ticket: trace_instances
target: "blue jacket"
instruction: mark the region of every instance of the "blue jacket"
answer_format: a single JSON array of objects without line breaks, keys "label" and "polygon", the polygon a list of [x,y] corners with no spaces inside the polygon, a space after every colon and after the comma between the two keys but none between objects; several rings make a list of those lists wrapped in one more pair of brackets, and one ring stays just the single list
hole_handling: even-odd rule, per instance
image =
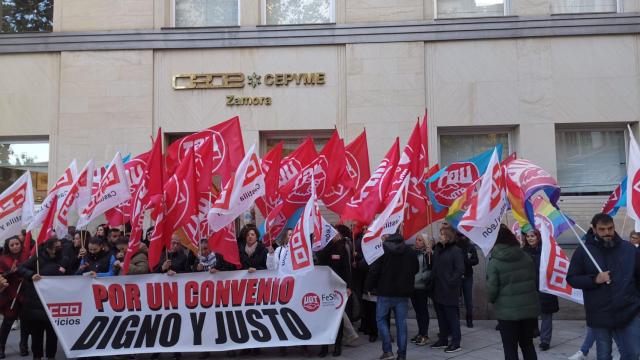
[{"label": "blue jacket", "polygon": [[596,284],[595,281],[598,271],[582,247],[577,248],[571,259],[567,277],[567,281],[572,287],[583,290],[587,326],[594,328],[606,328],[611,329],[625,327],[640,311],[640,254],[632,244],[621,239],[616,232],[614,239],[614,246],[607,248],[603,246],[603,241],[595,237],[593,231],[589,230],[585,237],[586,246],[604,272],[610,270],[611,284]]}]

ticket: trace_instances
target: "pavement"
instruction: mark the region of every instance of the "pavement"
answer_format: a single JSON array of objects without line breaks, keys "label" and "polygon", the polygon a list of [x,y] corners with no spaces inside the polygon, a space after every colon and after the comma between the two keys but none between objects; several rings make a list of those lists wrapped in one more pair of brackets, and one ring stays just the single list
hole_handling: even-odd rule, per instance
[{"label": "pavement", "polygon": [[[407,359],[446,359],[495,360],[504,358],[499,333],[494,330],[497,321],[491,320],[475,320],[473,328],[469,329],[462,325],[462,351],[451,354],[445,354],[443,350],[432,349],[428,346],[418,346],[408,343]],[[584,321],[570,320],[558,320],[553,323],[553,336],[550,350],[543,352],[538,349],[539,340],[535,338],[534,343],[538,352],[538,359],[564,359],[573,354],[579,349],[586,331]],[[342,356],[334,359],[362,359],[371,360],[378,359],[381,354],[381,345],[380,341],[369,343],[367,336],[360,334],[360,337],[349,346],[343,346]],[[13,330],[10,335],[6,350],[7,359],[31,359],[31,357],[19,357],[18,350],[19,331]],[[233,359],[283,360],[277,349],[263,349],[260,355],[252,356],[238,356]],[[289,349],[287,359],[317,358],[318,347],[310,347],[309,356],[305,356],[300,349],[295,348]],[[409,339],[417,333],[417,325],[414,319],[408,319],[408,328]],[[429,334],[432,343],[437,335],[437,323],[436,319],[431,319]],[[223,359],[228,357],[225,352],[210,354],[209,359]],[[184,354],[182,359],[197,359],[199,354]],[[60,347],[56,359],[67,359]],[[595,359],[595,346],[589,354],[589,359]],[[137,355],[138,359],[148,359],[150,355]],[[161,355],[162,360],[172,358],[169,354]],[[330,352],[327,359],[333,359]],[[395,335],[395,330],[391,332]],[[394,344],[394,354],[396,349]]]}]

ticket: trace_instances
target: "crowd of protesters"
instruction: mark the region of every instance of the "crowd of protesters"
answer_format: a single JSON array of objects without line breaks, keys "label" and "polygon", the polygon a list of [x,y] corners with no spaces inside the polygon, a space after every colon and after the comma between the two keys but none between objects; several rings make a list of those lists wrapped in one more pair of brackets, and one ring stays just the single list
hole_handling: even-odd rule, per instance
[{"label": "crowd of protesters", "polygon": [[[473,242],[444,222],[439,229],[439,239],[430,239],[424,234],[418,234],[412,247],[400,233],[385,236],[383,244],[384,255],[371,264],[367,264],[362,253],[363,228],[354,237],[351,228],[337,224],[338,235],[322,250],[314,254],[315,264],[329,266],[347,285],[348,299],[344,317],[332,348],[332,356],[341,356],[343,343],[348,343],[358,331],[367,335],[369,342],[382,341],[382,359],[406,359],[408,342],[451,353],[462,350],[461,311],[468,329],[473,327],[473,267],[480,262]],[[125,232],[100,225],[94,233],[71,229],[69,236],[62,238],[52,237],[39,246],[37,257],[26,254],[23,234],[5,240],[0,259],[0,312],[3,316],[0,332],[0,359],[5,357],[7,338],[16,320],[20,320],[20,356],[32,355],[34,359],[56,358],[57,338],[33,284],[43,277],[78,275],[99,277],[120,275],[129,242]],[[582,248],[576,249],[569,266],[567,280],[570,285],[583,291],[588,330],[583,347],[569,359],[585,359],[592,345],[596,342],[598,359],[612,359],[612,341],[616,342],[621,359],[637,359],[640,352],[640,252],[640,233],[631,232],[630,242],[622,240],[615,231],[613,219],[606,214],[596,214],[584,241],[592,257]],[[553,314],[560,310],[557,297],[538,291],[542,239],[537,229],[522,235],[522,242],[503,224],[486,265],[487,299],[493,305],[506,359],[519,359],[519,349],[525,360],[537,358],[533,338],[540,336],[539,351],[547,351],[551,345]],[[180,237],[174,234],[169,249],[163,253],[157,268],[149,269],[147,240],[143,240],[132,256],[127,274],[204,272],[277,270],[288,265],[290,229],[284,231],[281,239],[267,246],[260,240],[259,230],[254,225],[246,225],[238,232],[239,267],[209,249],[207,239],[201,239],[197,253],[190,251],[181,244]],[[416,335],[406,333],[409,302],[414,310],[418,327]],[[429,302],[435,311],[438,331],[430,327]],[[330,346],[320,346],[317,356],[327,357]],[[393,317],[397,346],[394,355],[391,327]],[[239,355],[260,354],[259,348],[240,351]],[[312,355],[306,345],[297,349],[307,356]],[[288,356],[287,347],[279,347],[279,356]],[[238,353],[230,351],[226,355],[234,358]],[[174,353],[173,358],[180,359],[181,353]],[[209,353],[202,353],[199,358],[207,358]],[[357,332],[351,327],[359,322]],[[598,262],[602,272],[592,262]]]}]

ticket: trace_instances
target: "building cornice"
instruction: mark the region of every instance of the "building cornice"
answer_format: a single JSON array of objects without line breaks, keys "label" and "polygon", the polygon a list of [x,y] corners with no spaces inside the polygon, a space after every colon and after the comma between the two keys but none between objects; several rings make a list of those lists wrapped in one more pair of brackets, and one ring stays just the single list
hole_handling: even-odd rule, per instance
[{"label": "building cornice", "polygon": [[299,26],[273,26],[214,28],[169,28],[157,30],[141,30],[8,34],[0,35],[0,53],[24,53],[103,50],[183,49],[206,48],[225,48],[326,45],[420,41],[432,42],[439,41],[524,38],[567,36],[586,36],[640,33],[640,13],[613,14],[553,15],[534,17],[510,17],[434,20],[426,21],[348,24],[331,24]]}]

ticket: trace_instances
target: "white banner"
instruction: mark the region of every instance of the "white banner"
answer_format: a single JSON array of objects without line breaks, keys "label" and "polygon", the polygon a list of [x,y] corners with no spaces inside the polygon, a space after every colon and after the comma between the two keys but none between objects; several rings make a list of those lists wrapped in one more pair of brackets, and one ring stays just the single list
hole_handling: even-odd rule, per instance
[{"label": "white banner", "polygon": [[[45,199],[43,200],[39,209],[35,214],[33,221],[28,226],[26,230],[31,231],[41,226],[45,219],[53,202],[54,197],[58,197],[57,207],[54,211],[58,211],[62,205],[65,198],[69,192],[73,183],[77,176],[77,171],[76,160],[74,159],[56,182],[52,189],[48,193]],[[57,235],[60,237],[64,237],[66,233]]]},{"label": "white banner", "polygon": [[347,300],[345,283],[328,267],[318,265],[313,272],[304,273],[304,277],[293,275],[282,276],[275,271],[259,271],[252,273],[245,271],[177,274],[171,277],[164,274],[137,275],[95,278],[79,276],[69,277],[46,277],[36,283],[36,288],[67,357],[109,356],[144,353],[221,351],[227,350],[282,346],[330,344],[334,342]]}]

